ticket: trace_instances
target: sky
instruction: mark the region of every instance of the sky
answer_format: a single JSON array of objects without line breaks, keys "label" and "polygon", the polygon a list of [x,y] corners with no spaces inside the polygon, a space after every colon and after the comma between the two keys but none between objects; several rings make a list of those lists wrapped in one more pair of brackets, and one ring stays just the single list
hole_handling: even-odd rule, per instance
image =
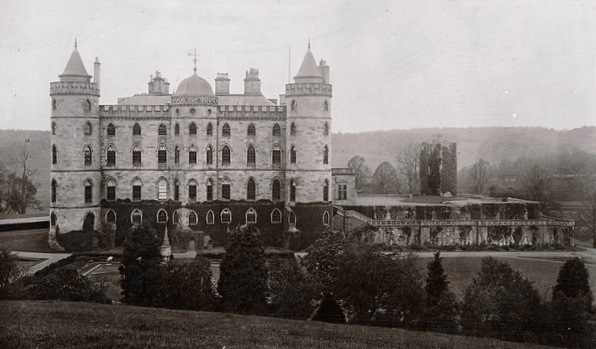
[{"label": "sky", "polygon": [[198,74],[213,84],[217,72],[229,72],[232,93],[242,93],[245,70],[259,68],[262,92],[269,99],[283,94],[289,76],[296,76],[310,40],[315,60],[325,59],[331,70],[333,131],[345,133],[381,130],[439,127],[539,126],[561,130],[596,125],[596,0],[515,0],[501,1],[467,0],[358,1],[314,0],[205,1],[187,0],[162,1],[62,0],[50,1],[0,0],[0,67],[2,74],[0,128],[50,130],[49,83],[58,80],[73,50],[75,38],[88,73],[92,75],[95,56],[101,63],[101,104],[117,104],[117,98],[146,92],[150,75],[158,70],[171,82],[171,90],[192,73],[193,61],[192,53],[196,48]]}]

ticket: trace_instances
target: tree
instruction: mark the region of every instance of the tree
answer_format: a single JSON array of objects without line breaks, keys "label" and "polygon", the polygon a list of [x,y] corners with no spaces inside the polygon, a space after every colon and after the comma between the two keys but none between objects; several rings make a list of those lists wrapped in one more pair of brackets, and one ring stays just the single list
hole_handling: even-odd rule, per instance
[{"label": "tree", "polygon": [[405,178],[408,185],[409,194],[420,195],[420,173],[419,169],[420,161],[420,147],[413,144],[409,144],[399,152],[396,157],[397,167],[397,171]]},{"label": "tree", "polygon": [[556,285],[553,289],[553,299],[557,297],[560,293],[566,297],[571,298],[578,298],[582,297],[585,302],[584,307],[584,311],[590,311],[593,297],[589,282],[589,274],[582,259],[576,257],[568,260],[564,263],[559,272]]},{"label": "tree", "polygon": [[378,194],[397,194],[399,190],[399,185],[397,173],[396,169],[388,162],[384,161],[376,169],[373,175],[372,180],[372,184],[374,192]]},{"label": "tree", "polygon": [[17,263],[17,258],[5,250],[0,250],[0,299],[4,299],[8,297],[11,292],[10,288],[12,284],[16,281],[22,276],[22,272]]},{"label": "tree", "polygon": [[584,196],[581,202],[581,206],[577,212],[578,220],[578,225],[584,228],[591,234],[593,242],[593,247],[596,248],[596,185],[591,188],[586,188]]},{"label": "tree", "polygon": [[369,168],[365,163],[365,158],[357,155],[351,158],[347,164],[348,167],[352,169],[355,175],[355,183],[357,191],[359,192],[363,191],[366,184],[366,179],[370,176],[371,172]]},{"label": "tree", "polygon": [[438,331],[451,332],[455,330],[457,324],[456,319],[458,309],[458,305],[454,294],[449,289],[449,282],[442,265],[442,260],[440,257],[440,252],[436,252],[433,260],[427,264],[428,274],[427,272],[426,284],[424,288],[426,292],[426,309],[424,322],[427,329]]},{"label": "tree", "polygon": [[275,315],[286,318],[306,320],[313,310],[309,302],[314,298],[313,289],[306,274],[298,265],[295,258],[287,259],[280,258],[271,260],[269,264],[269,274],[268,278],[269,290],[269,298],[275,309]]},{"label": "tree", "polygon": [[537,201],[540,203],[540,211],[547,214],[558,211],[560,208],[560,204],[555,201],[552,191],[546,172],[538,165],[534,165],[521,177],[521,193],[523,198],[528,200]]},{"label": "tree", "polygon": [[[31,167],[30,164],[32,157],[28,151],[25,150],[21,152],[16,160],[15,171],[14,175],[9,176],[9,193],[8,197],[7,208],[21,214],[25,214],[28,207],[38,208],[40,204],[38,200],[35,197],[37,190],[36,186],[32,183],[31,178],[39,171],[36,169]],[[21,173],[20,177],[16,174],[20,172]]]},{"label": "tree", "polygon": [[487,161],[483,159],[479,159],[472,167],[470,170],[470,176],[472,180],[472,192],[476,194],[483,194],[489,181],[491,176],[489,170],[490,165]]},{"label": "tree", "polygon": [[268,271],[265,252],[262,244],[259,230],[252,223],[244,227],[237,228],[231,237],[231,241],[227,248],[220,266],[220,276],[218,284],[218,291],[222,298],[223,309],[227,311],[247,314],[260,313],[264,312],[266,305],[266,298]]}]

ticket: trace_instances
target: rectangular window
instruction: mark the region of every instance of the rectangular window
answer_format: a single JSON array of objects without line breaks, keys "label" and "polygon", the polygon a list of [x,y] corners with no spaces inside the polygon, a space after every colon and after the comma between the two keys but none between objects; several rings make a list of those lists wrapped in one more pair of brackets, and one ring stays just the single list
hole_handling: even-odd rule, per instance
[{"label": "rectangular window", "polygon": [[133,151],[133,165],[141,165],[141,152],[139,151]]},{"label": "rectangular window", "polygon": [[177,201],[179,200],[179,186],[177,183],[174,188],[174,200]]},{"label": "rectangular window", "polygon": [[194,151],[190,151],[189,154],[189,164],[196,164],[197,162],[197,153]]},{"label": "rectangular window", "polygon": [[197,189],[196,185],[189,185],[189,199],[190,201],[195,202],[197,198]]},{"label": "rectangular window", "polygon": [[230,200],[230,190],[231,188],[230,184],[222,184],[222,199]]},{"label": "rectangular window", "polygon": [[272,155],[272,161],[273,165],[280,165],[281,163],[281,151],[279,150],[273,150]]},{"label": "rectangular window", "polygon": [[85,188],[85,203],[91,203],[92,201],[92,186],[88,185],[86,185]]},{"label": "rectangular window", "polygon": [[166,164],[167,162],[167,154],[166,150],[158,150],[158,164]]},{"label": "rectangular window", "polygon": [[108,151],[107,154],[107,165],[110,166],[114,166],[116,161],[115,151]]},{"label": "rectangular window", "polygon": [[133,187],[133,200],[137,201],[141,200],[141,186],[137,185],[136,185],[134,186]]},{"label": "rectangular window", "polygon": [[207,185],[206,196],[207,201],[212,201],[213,199],[213,186],[211,185]]},{"label": "rectangular window", "polygon": [[108,186],[107,189],[107,200],[109,201],[113,201],[115,200],[115,196],[116,188],[115,186]]},{"label": "rectangular window", "polygon": [[338,200],[346,200],[347,198],[347,185],[344,184],[340,184],[338,187]]}]

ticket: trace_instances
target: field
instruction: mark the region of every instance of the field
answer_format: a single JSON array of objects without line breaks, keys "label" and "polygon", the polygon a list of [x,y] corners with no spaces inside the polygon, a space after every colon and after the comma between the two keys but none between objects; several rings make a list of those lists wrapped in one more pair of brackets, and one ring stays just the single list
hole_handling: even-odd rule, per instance
[{"label": "field", "polygon": [[5,348],[196,348],[402,348],[484,348],[548,348],[543,346],[506,342],[490,339],[438,334],[395,329],[329,324],[316,322],[287,320],[252,316],[133,307],[128,306],[48,301],[0,301],[0,347]]},{"label": "field", "polygon": [[10,231],[4,232],[0,232],[0,249],[3,249],[11,251],[44,252],[54,252],[48,245],[48,229],[36,229],[34,230]]}]

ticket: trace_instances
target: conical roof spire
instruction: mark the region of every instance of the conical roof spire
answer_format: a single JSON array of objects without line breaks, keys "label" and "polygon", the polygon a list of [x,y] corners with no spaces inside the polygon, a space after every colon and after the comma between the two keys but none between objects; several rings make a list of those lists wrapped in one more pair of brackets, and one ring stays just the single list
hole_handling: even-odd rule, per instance
[{"label": "conical roof spire", "polygon": [[87,72],[85,68],[81,57],[78,51],[77,47],[78,47],[77,41],[75,38],[74,50],[65,68],[63,73],[60,75],[61,81],[70,81],[72,80],[77,81],[81,81],[81,77],[88,81],[91,77]]},{"label": "conical roof spire", "polygon": [[308,49],[305,55],[302,63],[298,73],[294,78],[296,82],[301,82],[299,81],[307,79],[311,80],[314,79],[318,81],[318,79],[323,79],[318,70],[316,62],[312,53],[310,49],[311,45],[310,46],[310,39],[308,42]]}]

